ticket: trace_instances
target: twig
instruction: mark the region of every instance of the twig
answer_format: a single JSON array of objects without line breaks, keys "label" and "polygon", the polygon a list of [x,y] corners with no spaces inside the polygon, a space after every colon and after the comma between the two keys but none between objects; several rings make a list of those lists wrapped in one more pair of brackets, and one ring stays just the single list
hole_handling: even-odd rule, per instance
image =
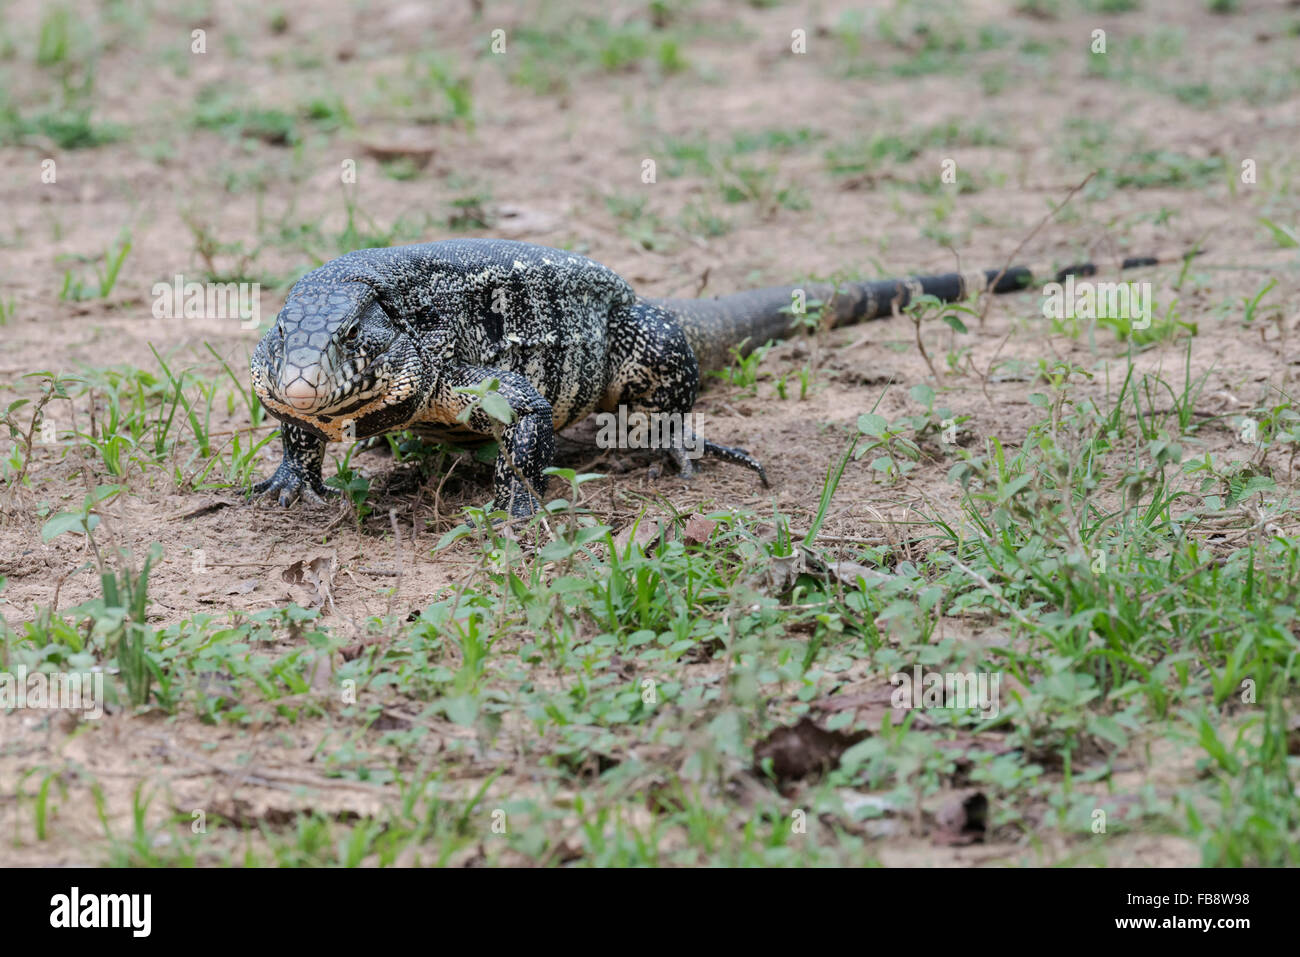
[{"label": "twig", "polygon": [[993,291],[1005,275],[1022,250],[1034,236],[1064,208],[1080,190],[1084,188],[1098,173],[1094,170],[1082,181],[1070,190],[1060,204],[1053,207],[1025,237],[1013,251],[1000,271],[986,290],[985,304],[980,314],[980,326],[984,325],[986,315],[992,301]]},{"label": "twig", "polygon": [[388,513],[393,534],[397,565],[396,572],[396,583],[389,593],[385,617],[391,628],[391,620],[393,604],[395,600],[400,593],[404,574],[404,566],[400,531],[397,521],[397,512],[396,508],[390,508]]}]

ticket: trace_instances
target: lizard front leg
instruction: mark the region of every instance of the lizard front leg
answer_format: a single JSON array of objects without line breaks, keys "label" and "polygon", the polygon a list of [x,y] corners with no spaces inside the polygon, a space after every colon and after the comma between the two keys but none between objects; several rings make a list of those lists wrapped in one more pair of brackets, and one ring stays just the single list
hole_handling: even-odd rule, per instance
[{"label": "lizard front leg", "polygon": [[[494,473],[494,509],[504,510],[514,519],[527,518],[539,510],[547,485],[545,470],[551,466],[555,452],[552,409],[550,404],[525,377],[516,372],[473,367],[463,367],[448,372],[434,391],[434,414],[439,421],[459,423],[466,409],[470,410],[464,424],[478,434],[498,436],[500,447]],[[496,391],[507,401],[512,420],[506,424],[488,413],[477,395],[455,390],[478,387],[494,378],[499,382]]]},{"label": "lizard front leg", "polygon": [[311,504],[324,505],[326,498],[340,493],[325,486],[321,476],[325,445],[325,441],[295,426],[282,424],[281,429],[283,456],[281,463],[270,478],[254,485],[250,494],[277,498],[280,506],[289,506],[300,497]]}]

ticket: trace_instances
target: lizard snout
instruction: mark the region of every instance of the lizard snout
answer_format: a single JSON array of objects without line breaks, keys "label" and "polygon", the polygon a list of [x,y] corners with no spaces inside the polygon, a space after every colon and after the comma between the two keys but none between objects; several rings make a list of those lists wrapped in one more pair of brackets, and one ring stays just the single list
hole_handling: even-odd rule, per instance
[{"label": "lizard snout", "polygon": [[286,402],[299,411],[309,411],[317,407],[325,397],[319,389],[319,381],[321,377],[321,371],[318,365],[305,370],[287,369],[296,374],[291,378],[287,375],[282,376],[280,392]]}]

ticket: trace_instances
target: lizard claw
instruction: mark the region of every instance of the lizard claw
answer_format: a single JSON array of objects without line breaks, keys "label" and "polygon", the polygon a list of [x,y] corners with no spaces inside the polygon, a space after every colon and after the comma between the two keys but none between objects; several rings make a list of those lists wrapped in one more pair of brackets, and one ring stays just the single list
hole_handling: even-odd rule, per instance
[{"label": "lizard claw", "polygon": [[254,485],[250,491],[250,496],[260,496],[266,499],[275,499],[281,507],[288,507],[300,498],[304,503],[315,506],[325,506],[327,498],[336,497],[342,493],[326,486],[319,475],[304,475],[283,461],[271,477]]},{"label": "lizard claw", "polygon": [[705,440],[704,449],[706,454],[740,465],[757,473],[763,488],[771,488],[763,466],[751,456],[747,450],[719,445]]}]

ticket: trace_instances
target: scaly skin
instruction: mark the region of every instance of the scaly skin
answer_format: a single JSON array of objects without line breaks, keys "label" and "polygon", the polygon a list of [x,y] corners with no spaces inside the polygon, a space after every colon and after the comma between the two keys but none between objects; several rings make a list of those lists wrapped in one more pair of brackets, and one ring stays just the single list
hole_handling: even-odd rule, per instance
[{"label": "scaly skin", "polygon": [[[260,341],[251,360],[252,385],[265,407],[282,422],[283,460],[272,476],[252,489],[287,506],[299,498],[316,504],[332,493],[320,479],[326,441],[356,440],[409,428],[433,439],[470,443],[491,439],[499,430],[502,448],[494,472],[494,505],[521,519],[537,511],[554,453],[554,433],[597,410],[690,413],[700,388],[701,371],[726,365],[733,347],[746,350],[791,333],[802,317],[790,315],[793,287],[778,287],[707,300],[641,300],[623,279],[603,265],[569,252],[506,240],[464,239],[409,246],[356,250],[307,273],[292,288],[272,330]],[[999,272],[988,272],[806,288],[805,297],[830,302],[827,313],[835,326],[885,316],[923,293],[951,301],[992,286]],[[504,427],[476,405],[463,424],[457,418],[478,399],[461,391],[496,378],[513,420]],[[705,442],[704,452],[753,468],[767,485],[764,469],[744,451]],[[1017,266],[992,288],[996,293],[1021,289],[1031,281],[1029,271]],[[665,451],[687,475],[691,462],[680,446]],[[1069,271],[1096,271],[1089,263]]]}]

